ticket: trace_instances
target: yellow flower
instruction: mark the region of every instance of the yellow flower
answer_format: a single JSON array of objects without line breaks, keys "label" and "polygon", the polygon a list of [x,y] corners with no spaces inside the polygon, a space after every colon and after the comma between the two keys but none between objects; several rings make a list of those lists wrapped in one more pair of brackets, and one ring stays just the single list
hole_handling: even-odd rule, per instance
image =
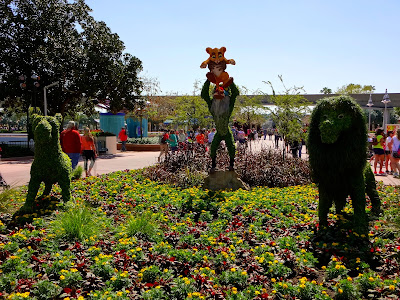
[{"label": "yellow flower", "polygon": [[340,287],[338,290],[339,295],[340,294],[344,293],[343,292],[343,291]]},{"label": "yellow flower", "polygon": [[62,274],[60,277],[60,280],[64,280],[65,278],[64,274],[63,276]]},{"label": "yellow flower", "polygon": [[235,287],[232,288],[232,293],[235,294],[237,294],[237,288]]},{"label": "yellow flower", "polygon": [[369,277],[368,281],[369,280],[371,282],[373,282],[375,279],[373,277]]},{"label": "yellow flower", "polygon": [[393,291],[394,289],[395,291],[395,286],[393,285],[389,285],[389,290]]},{"label": "yellow flower", "polygon": [[235,268],[231,268],[231,272],[235,272],[237,270]]}]

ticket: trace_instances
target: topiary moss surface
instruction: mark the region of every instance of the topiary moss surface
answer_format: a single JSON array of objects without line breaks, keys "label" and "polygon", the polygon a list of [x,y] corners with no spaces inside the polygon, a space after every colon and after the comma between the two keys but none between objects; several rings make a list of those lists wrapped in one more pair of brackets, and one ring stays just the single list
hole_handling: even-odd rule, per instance
[{"label": "topiary moss surface", "polygon": [[313,110],[309,129],[308,144],[309,159],[313,181],[318,184],[319,192],[319,220],[321,226],[327,226],[327,213],[334,202],[338,214],[344,207],[347,197],[351,197],[354,210],[354,224],[357,229],[365,230],[367,222],[365,211],[366,201],[365,192],[367,192],[373,206],[374,211],[378,212],[380,208],[380,201],[376,189],[375,179],[367,162],[367,129],[361,107],[349,96],[339,96],[322,99]]}]

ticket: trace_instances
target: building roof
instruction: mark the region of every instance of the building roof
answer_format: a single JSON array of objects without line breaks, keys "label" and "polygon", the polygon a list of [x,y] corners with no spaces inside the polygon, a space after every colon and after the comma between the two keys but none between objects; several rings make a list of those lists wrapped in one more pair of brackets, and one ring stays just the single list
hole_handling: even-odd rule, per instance
[{"label": "building roof", "polygon": [[[381,102],[385,93],[377,93],[375,94],[371,94],[372,101],[374,105],[371,107],[374,109],[381,109],[385,107],[384,103]],[[370,94],[351,94],[350,96],[355,99],[355,100],[360,106],[364,108],[368,108],[367,104],[369,99]],[[330,95],[322,94],[302,94],[309,102],[316,104],[315,103],[319,100],[326,97],[339,96],[336,94],[328,94]],[[387,108],[400,107],[400,93],[388,93],[391,102],[387,103]],[[264,105],[272,104],[268,96],[266,96],[261,100]]]}]

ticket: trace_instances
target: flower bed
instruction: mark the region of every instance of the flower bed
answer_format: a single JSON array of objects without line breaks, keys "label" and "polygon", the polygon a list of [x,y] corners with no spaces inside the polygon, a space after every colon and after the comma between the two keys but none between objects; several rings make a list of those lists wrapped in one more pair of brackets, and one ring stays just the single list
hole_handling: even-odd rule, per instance
[{"label": "flower bed", "polygon": [[[139,171],[122,171],[98,177],[91,177],[73,182],[72,200],[67,204],[57,203],[58,194],[43,199],[36,214],[21,215],[16,219],[30,222],[23,226],[6,228],[9,221],[6,214],[2,214],[0,242],[0,292],[5,298],[16,299],[199,299],[295,299],[353,299],[387,297],[398,298],[400,289],[398,258],[400,254],[399,223],[399,192],[397,188],[379,186],[386,216],[380,220],[372,221],[369,236],[365,237],[346,229],[347,217],[330,214],[330,226],[324,234],[319,234],[317,220],[317,188],[311,185],[282,188],[255,188],[250,191],[212,193],[196,188],[178,189],[142,178]],[[11,194],[7,202],[3,199],[3,208],[10,213],[22,204],[26,190]],[[352,214],[351,208],[346,206],[346,214]],[[341,225],[337,224],[342,217]]]}]

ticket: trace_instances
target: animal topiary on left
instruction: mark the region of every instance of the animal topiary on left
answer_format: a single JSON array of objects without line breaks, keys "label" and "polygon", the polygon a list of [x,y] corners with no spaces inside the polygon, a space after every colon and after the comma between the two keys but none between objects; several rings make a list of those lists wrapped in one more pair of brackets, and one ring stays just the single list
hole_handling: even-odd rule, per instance
[{"label": "animal topiary on left", "polygon": [[371,169],[367,162],[367,130],[363,113],[360,106],[349,96],[339,96],[322,99],[315,107],[312,114],[309,130],[308,143],[309,160],[313,180],[318,184],[319,194],[319,206],[318,210],[320,226],[327,226],[327,215],[331,206],[335,204],[336,210],[339,214],[346,204],[346,198],[350,195],[354,211],[354,229],[364,231],[366,230],[367,220],[365,211],[366,203],[365,192],[370,197],[374,213],[378,213],[380,209],[380,201],[376,189],[375,179]]},{"label": "animal topiary on left", "polygon": [[57,117],[33,115],[32,127],[34,135],[35,149],[34,160],[32,164],[30,174],[31,174],[26,201],[21,210],[26,211],[32,211],[34,201],[37,195],[41,182],[45,182],[45,188],[42,196],[50,194],[53,184],[58,183],[62,190],[62,197],[65,202],[70,200],[70,187],[72,170],[70,158],[61,150],[59,138],[60,121]]}]

